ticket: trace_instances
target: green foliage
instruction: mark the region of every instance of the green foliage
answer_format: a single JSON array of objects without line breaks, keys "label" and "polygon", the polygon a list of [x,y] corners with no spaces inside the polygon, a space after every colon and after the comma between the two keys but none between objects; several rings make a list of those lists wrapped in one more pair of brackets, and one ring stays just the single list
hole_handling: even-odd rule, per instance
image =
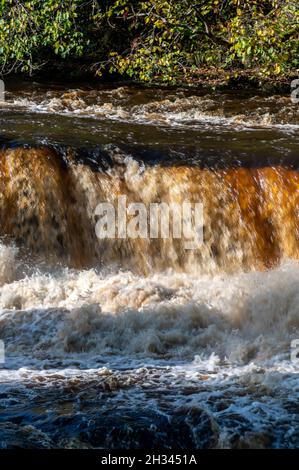
[{"label": "green foliage", "polygon": [[298,3],[294,1],[269,0],[266,2],[243,0],[235,0],[234,3],[238,5],[236,17],[231,18],[226,27],[226,31],[228,35],[231,45],[229,52],[229,61],[236,60],[246,67],[255,67],[260,69],[260,75],[278,75],[289,69],[298,68],[299,16]]},{"label": "green foliage", "polygon": [[42,0],[21,1],[15,0],[0,0],[0,66],[5,73],[14,70],[31,72],[56,56],[61,60],[72,60],[82,57],[97,74],[106,72],[122,74],[143,81],[156,81],[170,83],[193,80],[199,69],[215,67],[225,70],[249,70],[260,76],[278,76],[298,68],[299,45],[299,17],[298,0],[151,0],[145,1],[133,0]]},{"label": "green foliage", "polygon": [[82,18],[80,18],[80,8],[84,2],[80,0],[68,0],[61,2],[54,0],[41,1],[37,0],[26,1],[10,0],[1,0],[0,7],[0,63],[3,72],[19,70],[30,72],[48,60],[52,53],[64,58],[73,55],[79,56],[83,54],[87,39],[84,35],[84,31],[82,27]]},{"label": "green foliage", "polygon": [[299,13],[297,1],[285,0],[268,0],[264,1],[248,0],[219,0],[201,1],[179,0],[136,2],[125,0],[118,0],[107,10],[106,14],[114,28],[125,28],[131,37],[130,48],[120,51],[111,51],[110,56],[110,70],[127,74],[145,81],[159,80],[173,82],[181,78],[187,79],[195,76],[199,67],[214,67],[226,69],[253,69],[262,76],[281,74],[298,66]]}]

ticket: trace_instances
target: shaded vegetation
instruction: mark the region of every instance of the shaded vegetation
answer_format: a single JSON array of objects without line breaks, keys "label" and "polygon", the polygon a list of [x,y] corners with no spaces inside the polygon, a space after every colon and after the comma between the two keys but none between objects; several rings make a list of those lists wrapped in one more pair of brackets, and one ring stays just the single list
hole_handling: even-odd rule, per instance
[{"label": "shaded vegetation", "polygon": [[33,0],[29,1],[9,0],[0,0],[0,69],[3,74],[22,71],[29,74],[58,62],[65,64],[75,62],[96,74],[117,73],[138,81],[172,83],[197,81],[198,76],[212,72],[224,76],[239,76],[246,73],[251,77],[279,77],[295,72],[299,67],[299,15],[298,0],[197,0],[156,0],[140,1],[118,0],[63,0]]}]

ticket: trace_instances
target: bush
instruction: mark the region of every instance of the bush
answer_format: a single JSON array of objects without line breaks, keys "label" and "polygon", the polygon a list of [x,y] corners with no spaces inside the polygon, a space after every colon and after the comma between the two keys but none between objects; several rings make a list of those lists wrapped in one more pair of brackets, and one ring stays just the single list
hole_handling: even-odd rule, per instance
[{"label": "bush", "polygon": [[156,81],[170,83],[193,80],[200,68],[215,68],[226,70],[248,70],[259,76],[281,75],[298,69],[299,35],[299,14],[297,0],[193,0],[158,0],[138,1],[120,0],[106,1],[66,0],[62,2],[55,0],[34,0],[28,1],[0,0],[0,64],[3,73],[18,71],[30,73],[52,63],[58,59],[63,63],[68,60],[82,60],[98,75],[106,72],[122,74],[141,81]]}]

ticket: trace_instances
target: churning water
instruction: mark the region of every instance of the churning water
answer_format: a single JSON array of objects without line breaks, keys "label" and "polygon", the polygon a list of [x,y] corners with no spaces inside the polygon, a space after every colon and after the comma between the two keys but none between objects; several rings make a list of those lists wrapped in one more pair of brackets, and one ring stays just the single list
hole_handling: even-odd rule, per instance
[{"label": "churning water", "polygon": [[[5,343],[5,361],[0,370],[0,447],[155,448],[232,448],[299,447],[299,362],[291,360],[292,346],[299,336],[299,192],[298,153],[299,108],[287,97],[213,94],[118,87],[92,88],[34,85],[8,88],[7,101],[1,106],[0,197],[0,339]],[[154,202],[181,203],[186,200],[204,203],[203,245],[197,250],[185,250],[182,239],[97,239],[95,208],[102,201],[114,202],[120,194],[127,196],[128,201],[149,204]]]}]

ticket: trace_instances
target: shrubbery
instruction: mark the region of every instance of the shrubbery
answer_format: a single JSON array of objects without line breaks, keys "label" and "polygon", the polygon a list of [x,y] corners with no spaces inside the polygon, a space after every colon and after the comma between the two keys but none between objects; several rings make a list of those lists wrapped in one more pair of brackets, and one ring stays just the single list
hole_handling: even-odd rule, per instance
[{"label": "shrubbery", "polygon": [[237,74],[244,70],[255,76],[279,76],[299,68],[299,9],[298,0],[166,0],[131,1],[127,0],[63,0],[34,0],[28,1],[0,0],[0,65],[3,73],[18,71],[30,73],[54,62],[81,60],[91,70],[98,74],[106,72],[122,74],[141,81],[155,81],[171,83],[194,80],[200,69],[213,67],[217,69],[232,70]]}]

